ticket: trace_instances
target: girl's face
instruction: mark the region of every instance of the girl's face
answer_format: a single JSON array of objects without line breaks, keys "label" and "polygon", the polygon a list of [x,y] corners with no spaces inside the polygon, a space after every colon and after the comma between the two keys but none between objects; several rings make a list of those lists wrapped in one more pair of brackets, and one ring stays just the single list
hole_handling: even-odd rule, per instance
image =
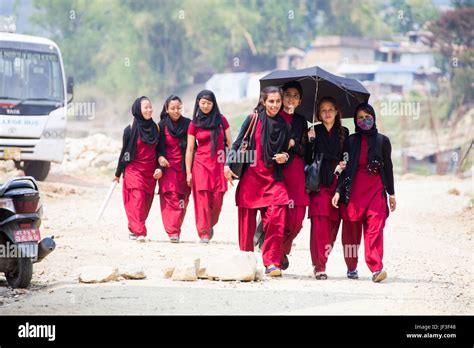
[{"label": "girl's face", "polygon": [[213,106],[213,102],[208,100],[204,98],[201,98],[198,104],[201,111],[205,114],[207,114],[212,110]]},{"label": "girl's face", "polygon": [[326,125],[330,125],[334,124],[337,112],[337,110],[334,104],[330,102],[322,102],[320,106],[319,111],[319,115],[322,122]]},{"label": "girl's face", "polygon": [[298,90],[295,88],[289,88],[284,92],[283,97],[283,101],[284,111],[290,114],[293,114],[296,107],[298,107],[301,103],[301,97]]},{"label": "girl's face", "polygon": [[153,109],[150,101],[146,99],[145,99],[141,101],[141,112],[146,121],[152,118]]},{"label": "girl's face", "polygon": [[363,110],[358,110],[356,118],[356,122],[358,126],[359,127],[364,130],[371,130],[374,125],[374,117],[370,114]]},{"label": "girl's face", "polygon": [[182,105],[180,101],[178,100],[174,100],[170,101],[166,110],[172,121],[177,121],[181,115],[182,109]]},{"label": "girl's face", "polygon": [[272,93],[270,93],[264,101],[264,105],[268,116],[273,117],[277,115],[281,107],[282,103],[282,99],[280,93],[276,92]]}]

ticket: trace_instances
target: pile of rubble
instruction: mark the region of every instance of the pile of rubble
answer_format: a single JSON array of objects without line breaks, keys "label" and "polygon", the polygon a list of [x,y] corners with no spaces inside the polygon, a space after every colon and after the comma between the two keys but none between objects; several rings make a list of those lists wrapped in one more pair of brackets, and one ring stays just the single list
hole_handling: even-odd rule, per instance
[{"label": "pile of rubble", "polygon": [[23,176],[24,174],[25,173],[21,170],[17,169],[13,160],[0,160],[0,183],[2,183],[8,180],[9,179],[19,176]]},{"label": "pile of rubble", "polygon": [[120,152],[122,143],[99,133],[81,139],[73,138],[66,138],[66,142],[63,163],[54,165],[54,172],[62,174],[75,174],[92,171],[105,173],[109,174],[115,170]]}]

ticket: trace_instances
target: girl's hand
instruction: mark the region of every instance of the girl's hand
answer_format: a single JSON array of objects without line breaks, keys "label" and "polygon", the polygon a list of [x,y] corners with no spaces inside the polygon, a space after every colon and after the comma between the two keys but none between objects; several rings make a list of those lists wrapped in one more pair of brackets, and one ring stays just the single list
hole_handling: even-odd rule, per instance
[{"label": "girl's hand", "polygon": [[389,196],[389,204],[391,212],[395,211],[396,207],[396,200],[395,196]]},{"label": "girl's hand", "polygon": [[311,127],[308,132],[308,137],[310,140],[310,141],[316,137],[316,133],[315,132],[314,127]]},{"label": "girl's hand", "polygon": [[161,178],[163,174],[162,170],[158,168],[158,169],[155,170],[153,177],[158,180],[159,179]]},{"label": "girl's hand", "polygon": [[192,187],[192,175],[190,172],[188,175],[187,173],[186,181],[188,186],[191,187]]},{"label": "girl's hand", "polygon": [[340,166],[342,170],[345,170],[347,162],[345,161],[340,161],[339,163],[339,167]]},{"label": "girl's hand", "polygon": [[333,207],[338,208],[338,204],[340,197],[340,193],[338,192],[336,192],[333,197],[332,199],[332,203]]},{"label": "girl's hand", "polygon": [[283,164],[287,162],[289,157],[290,156],[286,153],[279,153],[281,154],[276,154],[272,159],[276,161],[279,164]]},{"label": "girl's hand", "polygon": [[160,156],[158,160],[159,163],[161,167],[169,167],[169,163],[165,157],[164,156]]},{"label": "girl's hand", "polygon": [[118,177],[114,176],[112,181],[118,183],[116,184],[120,183],[120,177]]},{"label": "girl's hand", "polygon": [[289,144],[288,150],[289,149],[295,146],[295,140],[294,139],[290,139]]},{"label": "girl's hand", "polygon": [[230,168],[229,166],[224,166],[224,175],[226,179],[227,179],[231,186],[233,186],[233,184],[232,182],[235,177],[237,179],[238,177]]}]

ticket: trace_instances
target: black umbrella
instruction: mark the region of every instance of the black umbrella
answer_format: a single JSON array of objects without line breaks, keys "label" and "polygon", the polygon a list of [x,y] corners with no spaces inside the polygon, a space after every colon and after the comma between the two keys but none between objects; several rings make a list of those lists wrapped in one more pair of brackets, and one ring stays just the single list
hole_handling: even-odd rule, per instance
[{"label": "black umbrella", "polygon": [[268,74],[260,79],[260,90],[271,85],[282,87],[286,82],[297,81],[301,84],[303,91],[303,96],[301,105],[294,111],[303,115],[311,123],[316,122],[316,104],[322,97],[329,96],[334,98],[341,113],[343,118],[352,118],[357,105],[363,102],[368,102],[370,94],[364,86],[358,81],[354,79],[337,76],[332,74],[317,66],[313,67],[294,70],[276,70]]}]

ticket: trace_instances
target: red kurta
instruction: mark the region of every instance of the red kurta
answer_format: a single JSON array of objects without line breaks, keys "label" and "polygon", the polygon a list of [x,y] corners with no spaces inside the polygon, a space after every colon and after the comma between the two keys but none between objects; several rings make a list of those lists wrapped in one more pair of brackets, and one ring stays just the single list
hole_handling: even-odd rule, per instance
[{"label": "red kurta", "polygon": [[165,157],[169,163],[169,167],[163,168],[163,175],[159,180],[159,187],[161,214],[164,227],[169,237],[180,236],[182,224],[185,216],[191,190],[186,182],[186,172],[182,166],[182,162],[184,155],[180,146],[180,140],[171,135],[167,127],[163,130],[165,135]]},{"label": "red kurta", "polygon": [[[198,143],[197,150],[194,156],[192,171],[192,182],[193,188],[197,191],[203,190],[217,192],[227,192],[227,181],[224,176],[223,171],[225,160],[224,135],[223,131],[220,132],[217,140],[217,150],[215,155],[212,155],[212,151],[211,130],[199,128],[192,123],[190,123],[188,130],[188,134],[195,136]],[[229,124],[226,118],[222,116],[224,127],[226,131],[229,127]]]},{"label": "red kurta", "polygon": [[122,191],[124,204],[128,220],[128,227],[131,232],[137,235],[147,236],[147,231],[145,222],[152,204],[156,182],[153,176],[154,172],[157,167],[156,154],[156,148],[157,144],[144,144],[138,136],[135,158],[125,167]]},{"label": "red kurta", "polygon": [[358,166],[352,185],[348,205],[341,204],[341,214],[343,218],[342,240],[345,260],[348,270],[352,271],[357,268],[358,257],[357,252],[361,240],[362,230],[364,233],[364,246],[366,263],[372,272],[383,270],[383,231],[389,212],[385,193],[382,180],[379,174],[375,175],[369,173],[367,169],[368,159],[367,153],[368,147],[368,140],[367,136],[362,136],[360,154]]},{"label": "red kurta", "polygon": [[[284,182],[287,190],[290,201],[295,206],[309,206],[309,197],[305,190],[304,160],[299,155],[295,155],[292,161],[289,165],[284,168],[283,173]],[[280,114],[283,117],[287,124],[291,125],[294,116],[285,112],[286,111],[281,111]]]},{"label": "red kurta", "polygon": [[[312,192],[310,195],[310,203],[308,211],[308,216],[311,220],[311,227],[310,248],[312,263],[317,272],[325,272],[328,256],[332,249],[337,236],[338,229],[340,224],[340,214],[339,209],[332,207],[332,199],[335,193],[337,184],[337,178],[334,174],[330,187],[320,185],[320,192]],[[334,160],[332,170],[339,164]],[[329,131],[329,136],[334,136],[333,132]]]},{"label": "red kurta", "polygon": [[135,157],[126,167],[124,173],[123,189],[141,189],[149,193],[153,193],[156,185],[156,181],[153,177],[154,172],[157,167],[156,150],[157,144],[149,144],[143,143],[139,136],[138,138]]},{"label": "red kurta", "polygon": [[[305,187],[304,160],[298,155],[294,155],[293,160],[283,169],[283,180],[286,187],[289,198],[289,204],[287,208],[287,211],[282,251],[283,255],[290,255],[292,244],[294,240],[303,227],[303,222],[306,212],[306,208],[309,204],[309,196],[306,192]],[[280,114],[286,122],[287,124],[291,125],[294,115],[288,113],[282,110]]]},{"label": "red kurta", "polygon": [[290,202],[287,191],[283,181],[275,181],[273,174],[273,166],[267,167],[264,162],[261,143],[261,137],[262,125],[258,120],[255,132],[256,150],[255,162],[251,165],[247,167],[240,180],[236,190],[236,204],[238,207],[255,209],[275,205],[286,205]]},{"label": "red kurta", "polygon": [[236,204],[239,208],[238,210],[239,228],[239,245],[241,250],[246,251],[254,251],[253,239],[256,228],[256,221],[257,211],[260,210],[263,223],[263,228],[265,235],[262,252],[263,263],[266,267],[272,264],[281,268],[282,247],[286,217],[286,206],[289,200],[285,185],[283,181],[275,181],[273,174],[273,166],[267,167],[264,162],[263,158],[261,142],[261,137],[262,125],[258,120],[255,132],[256,150],[255,162],[245,170],[240,180],[236,190]]},{"label": "red kurta", "polygon": [[316,216],[321,216],[328,217],[334,221],[340,221],[340,214],[338,209],[332,206],[332,199],[335,193],[337,184],[337,179],[334,175],[333,181],[330,187],[320,186],[320,192],[312,192],[310,195],[310,203],[308,211],[308,218]]},{"label": "red kurta", "polygon": [[382,180],[380,174],[374,175],[367,170],[368,158],[368,136],[362,136],[359,161],[358,166],[351,185],[350,197],[348,204],[341,204],[341,215],[344,220],[355,221],[360,221],[364,220],[367,214],[368,210],[374,210],[385,218],[388,217],[388,208]]},{"label": "red kurta", "polygon": [[[213,226],[217,224],[221,210],[223,201],[223,196],[227,189],[227,181],[225,178],[223,170],[225,163],[224,131],[220,130],[217,141],[216,154],[212,155],[212,131],[207,129],[200,128],[191,123],[188,129],[188,134],[194,135],[198,143],[197,149],[194,157],[192,171],[192,190],[194,202],[196,226],[198,234],[201,239],[206,238],[211,239]],[[225,131],[229,128],[229,123],[223,115],[222,117]]]},{"label": "red kurta", "polygon": [[165,134],[165,140],[166,144],[165,149],[165,157],[169,163],[169,167],[163,169],[163,175],[159,180],[159,193],[170,192],[177,192],[181,194],[190,194],[191,190],[186,182],[186,171],[182,168],[183,153],[179,143],[179,139],[172,136],[166,126],[164,130]]}]

